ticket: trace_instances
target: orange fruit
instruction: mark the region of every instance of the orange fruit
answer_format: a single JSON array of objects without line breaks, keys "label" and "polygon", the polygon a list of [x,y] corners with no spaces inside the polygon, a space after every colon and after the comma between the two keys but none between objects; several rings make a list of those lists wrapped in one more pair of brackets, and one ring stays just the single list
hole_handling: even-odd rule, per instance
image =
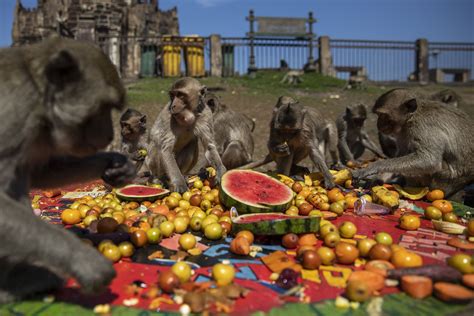
[{"label": "orange fruit", "polygon": [[360,198],[352,196],[347,197],[347,195],[345,199],[347,203],[347,207],[350,208],[352,208],[353,210],[355,202]]},{"label": "orange fruit", "polygon": [[167,205],[158,205],[149,209],[154,213],[158,214],[165,215],[168,213],[169,213],[169,209]]},{"label": "orange fruit", "polygon": [[61,214],[61,219],[64,224],[72,225],[77,224],[81,222],[81,215],[79,210],[75,209],[65,209]]},{"label": "orange fruit", "polygon": [[318,240],[317,239],[315,235],[316,234],[310,233],[309,234],[305,234],[300,236],[298,242],[299,246],[308,245],[308,246],[312,246],[316,244]]},{"label": "orange fruit", "polygon": [[470,236],[474,236],[474,219],[471,219],[468,223],[467,227],[467,231],[469,235]]},{"label": "orange fruit", "polygon": [[140,203],[146,207],[149,207],[152,203],[149,201],[142,201],[144,202]]},{"label": "orange fruit", "polygon": [[399,220],[399,224],[402,229],[409,230],[416,230],[420,227],[421,223],[419,217],[415,215],[412,215],[406,214],[402,216],[401,216]]},{"label": "orange fruit", "polygon": [[432,205],[440,210],[443,214],[445,213],[449,213],[453,211],[453,207],[451,203],[450,202],[446,200],[440,199],[441,200],[436,200],[432,202]]},{"label": "orange fruit", "polygon": [[245,230],[241,231],[239,231],[235,237],[236,238],[242,237],[246,239],[249,243],[251,245],[253,243],[254,239],[254,235],[251,231]]},{"label": "orange fruit", "polygon": [[444,193],[443,191],[438,189],[434,189],[434,190],[428,192],[426,196],[427,199],[432,202],[436,200],[440,200],[444,199]]},{"label": "orange fruit", "polygon": [[397,268],[405,268],[416,267],[421,266],[423,263],[422,257],[417,254],[409,251],[397,251],[392,254],[391,261],[391,263]]},{"label": "orange fruit", "polygon": [[327,195],[329,199],[330,202],[335,202],[341,199],[341,195],[343,196],[343,195],[340,190],[339,188],[334,188],[329,191],[328,191]]}]

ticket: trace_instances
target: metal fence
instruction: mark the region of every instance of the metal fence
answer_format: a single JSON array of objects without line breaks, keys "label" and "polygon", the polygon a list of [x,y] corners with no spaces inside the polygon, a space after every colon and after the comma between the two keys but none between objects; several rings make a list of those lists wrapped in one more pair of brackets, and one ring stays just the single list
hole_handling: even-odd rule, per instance
[{"label": "metal fence", "polygon": [[[290,69],[302,69],[308,61],[309,53],[308,41],[305,39],[266,38],[265,38],[255,38],[253,41],[256,68],[260,70],[275,70],[280,68],[282,59],[285,61]],[[222,38],[223,54],[223,71],[225,75],[232,75],[231,67],[236,75],[242,75],[247,73],[249,67],[250,49],[250,38],[226,37]],[[317,60],[317,44],[313,44],[313,56]]]},{"label": "metal fence", "polygon": [[[365,72],[370,80],[379,81],[406,81],[410,75],[414,70],[416,49],[415,42],[403,41],[385,41],[361,40],[331,39],[330,44],[334,67],[361,67],[365,68]],[[344,72],[338,72],[337,77],[344,79],[348,79],[350,73]]]},{"label": "metal fence", "polygon": [[[474,81],[474,43],[459,43],[437,42],[429,42],[429,64],[431,69],[438,68],[461,69],[470,69],[470,79]],[[453,74],[446,74],[446,81],[453,81]]]}]

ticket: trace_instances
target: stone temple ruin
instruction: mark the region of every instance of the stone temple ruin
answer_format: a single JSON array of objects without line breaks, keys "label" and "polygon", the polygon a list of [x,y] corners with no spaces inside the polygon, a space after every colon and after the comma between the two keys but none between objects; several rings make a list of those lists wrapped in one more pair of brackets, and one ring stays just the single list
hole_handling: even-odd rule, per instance
[{"label": "stone temple ruin", "polygon": [[60,35],[81,40],[91,41],[100,46],[110,57],[112,61],[118,68],[124,77],[137,77],[140,71],[141,48],[148,39],[166,35],[179,36],[179,27],[176,7],[166,11],[158,10],[158,0],[38,0],[37,8],[29,9],[22,6],[21,0],[17,0],[15,10],[12,34],[13,46],[22,45],[39,41],[47,37]]}]

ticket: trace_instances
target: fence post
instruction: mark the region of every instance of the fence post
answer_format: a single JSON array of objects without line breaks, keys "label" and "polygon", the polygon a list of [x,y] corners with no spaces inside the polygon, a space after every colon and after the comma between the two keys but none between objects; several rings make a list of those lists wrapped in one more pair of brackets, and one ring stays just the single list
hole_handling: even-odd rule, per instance
[{"label": "fence post", "polygon": [[417,80],[421,83],[428,83],[429,79],[429,56],[428,43],[427,39],[416,39],[416,50],[415,71]]},{"label": "fence post", "polygon": [[211,51],[210,60],[210,75],[216,77],[221,77],[222,75],[222,47],[221,36],[217,34],[212,34],[210,37],[210,47]]},{"label": "fence post", "polygon": [[313,29],[313,25],[316,21],[313,17],[313,12],[309,12],[308,22],[309,26],[308,41],[308,47],[309,51],[308,58],[307,67],[305,67],[305,71],[310,71],[312,72],[316,70],[315,67],[314,63],[313,50],[313,42],[314,36]]},{"label": "fence post", "polygon": [[326,75],[330,75],[331,73],[332,64],[332,60],[330,48],[330,44],[329,37],[327,36],[322,36],[320,37],[319,38],[319,70],[321,74]]},{"label": "fence post", "polygon": [[251,75],[255,73],[257,69],[255,64],[254,45],[254,35],[255,37],[254,30],[254,23],[255,19],[254,12],[255,11],[251,10],[249,12],[249,17],[247,17],[248,22],[249,20],[250,27],[248,35],[250,41],[249,45],[250,47],[250,51],[249,64],[248,73]]}]

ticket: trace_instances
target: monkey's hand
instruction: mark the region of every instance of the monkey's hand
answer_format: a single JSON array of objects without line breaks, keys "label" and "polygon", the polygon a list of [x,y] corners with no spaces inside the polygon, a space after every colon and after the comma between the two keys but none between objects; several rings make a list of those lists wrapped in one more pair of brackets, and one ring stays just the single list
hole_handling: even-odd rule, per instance
[{"label": "monkey's hand", "polygon": [[371,167],[366,167],[368,168],[364,168],[355,170],[352,171],[352,177],[355,182],[358,183],[359,180],[373,178],[371,177],[377,174],[377,170],[375,168]]},{"label": "monkey's hand", "polygon": [[188,189],[188,185],[184,177],[180,177],[182,178],[175,179],[171,179],[169,185],[169,189],[173,192],[177,192],[182,193],[186,192],[189,188]]},{"label": "monkey's hand", "polygon": [[290,155],[290,149],[287,143],[285,141],[284,143],[274,146],[272,150],[277,157],[285,157]]},{"label": "monkey's hand", "polygon": [[108,153],[103,153],[108,161],[103,174],[102,179],[109,184],[115,187],[122,186],[128,183],[132,182],[136,175],[136,171],[134,166],[132,162],[127,159],[127,157],[118,153],[110,152]]}]

